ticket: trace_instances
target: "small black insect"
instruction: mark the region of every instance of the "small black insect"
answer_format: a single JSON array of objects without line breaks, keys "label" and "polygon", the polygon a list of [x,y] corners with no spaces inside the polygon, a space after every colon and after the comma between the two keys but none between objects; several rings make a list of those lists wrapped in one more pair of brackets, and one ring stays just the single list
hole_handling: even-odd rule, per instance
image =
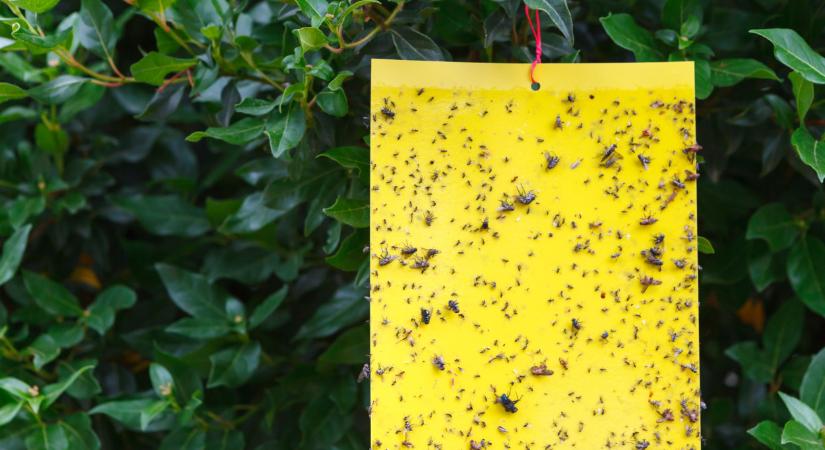
[{"label": "small black insect", "polygon": [[398,257],[394,255],[390,255],[386,249],[384,249],[381,256],[380,257],[378,262],[380,266],[384,266],[390,263]]},{"label": "small black insect", "polygon": [[544,157],[545,155],[546,163],[546,170],[550,170],[556,167],[560,160],[560,158],[556,155],[552,154],[548,152],[545,152]]},{"label": "small black insect", "polygon": [[391,110],[387,107],[383,107],[381,110],[381,113],[388,119],[393,119],[395,116],[395,112]]},{"label": "small black insect", "polygon": [[518,192],[516,196],[516,200],[523,205],[527,205],[533,202],[536,198],[536,194],[532,190],[526,191],[522,187],[518,187]]},{"label": "small black insect", "polygon": [[431,319],[431,311],[427,309],[421,308],[420,313],[421,317],[421,321],[425,324],[429,324]]},{"label": "small black insect", "polygon": [[458,302],[455,300],[449,300],[448,303],[448,308],[452,311],[457,314],[460,313],[459,306]]},{"label": "small black insect", "polygon": [[647,170],[650,163],[651,162],[651,158],[647,156],[640,154],[639,153],[638,158],[644,169]]},{"label": "small black insect", "polygon": [[656,285],[661,285],[662,281],[653,278],[649,276],[643,276],[640,278],[640,282],[642,285],[642,293],[646,292],[646,291],[649,286]]},{"label": "small black insect", "polygon": [[563,129],[563,123],[560,117],[560,115],[557,115],[554,122],[554,128],[557,129]]},{"label": "small black insect", "polygon": [[573,329],[577,331],[582,329],[582,322],[575,318],[573,318],[571,322]]},{"label": "small black insect", "polygon": [[424,220],[427,226],[431,226],[434,220],[435,220],[435,216],[429,211],[427,211],[425,215],[425,216]]},{"label": "small black insect", "polygon": [[426,259],[422,258],[416,258],[415,262],[412,267],[412,268],[417,269],[421,269],[422,273],[429,267],[429,263]]},{"label": "small black insect", "polygon": [[647,449],[650,445],[649,441],[643,440],[636,444],[636,449],[639,450],[643,450]]},{"label": "small black insect", "polygon": [[514,205],[504,200],[500,200],[500,207],[499,205],[498,211],[504,212],[505,211],[513,211],[514,209]]},{"label": "small black insect", "polygon": [[604,331],[601,335],[601,339],[607,339],[609,337],[609,333],[606,331]]},{"label": "small black insect", "polygon": [[661,233],[657,233],[659,234],[654,235],[653,241],[655,245],[660,245],[664,242],[665,238],[665,235]]},{"label": "small black insect", "polygon": [[442,357],[438,355],[436,355],[433,359],[433,364],[440,370],[445,370],[445,363]]},{"label": "small black insect", "polygon": [[657,222],[659,220],[651,216],[646,216],[640,220],[640,225],[651,225]]},{"label": "small black insect", "polygon": [[489,228],[489,223],[488,218],[485,217],[482,222],[482,224],[480,228],[482,230],[488,230]]},{"label": "small black insect", "polygon": [[567,97],[567,101],[571,103],[574,103],[576,98],[574,94],[570,93]]},{"label": "small black insect", "polygon": [[440,253],[439,250],[435,249],[436,248],[431,248],[430,250],[429,248],[426,254],[426,259],[429,259]]},{"label": "small black insect", "polygon": [[401,250],[401,253],[406,256],[409,256],[415,254],[417,250],[417,248],[409,245],[405,245]]},{"label": "small black insect", "polygon": [[516,404],[519,400],[514,400],[516,401],[510,399],[507,394],[501,394],[496,401],[501,404],[505,411],[510,413],[514,413],[518,411]]}]

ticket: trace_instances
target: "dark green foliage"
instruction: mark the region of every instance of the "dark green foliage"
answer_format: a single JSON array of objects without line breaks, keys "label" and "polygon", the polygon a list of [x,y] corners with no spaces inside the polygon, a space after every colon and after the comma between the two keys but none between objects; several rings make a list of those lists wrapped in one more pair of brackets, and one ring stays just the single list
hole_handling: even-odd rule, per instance
[{"label": "dark green foliage", "polygon": [[[370,58],[513,62],[530,62],[534,44],[518,0],[380,2],[237,0],[0,0],[0,285],[0,449],[362,449],[368,447],[368,385],[356,382],[369,355],[367,245],[369,208],[368,106]],[[701,172],[699,201],[702,261],[702,358],[705,448],[823,448],[820,430],[825,409],[825,360],[822,350],[825,303],[825,199],[820,182],[825,174],[824,118],[821,86],[825,81],[825,8],[811,0],[752,0],[715,2],[695,0],[590,1],[528,0],[542,15],[545,61],[576,62],[695,60]]]}]

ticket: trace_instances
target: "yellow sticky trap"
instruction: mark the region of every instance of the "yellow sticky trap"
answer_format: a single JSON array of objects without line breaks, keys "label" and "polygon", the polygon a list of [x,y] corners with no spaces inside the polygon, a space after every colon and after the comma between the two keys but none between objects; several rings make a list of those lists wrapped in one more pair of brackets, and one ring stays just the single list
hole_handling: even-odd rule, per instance
[{"label": "yellow sticky trap", "polygon": [[696,214],[695,119],[692,63],[540,65],[536,73],[541,89],[532,91],[528,78],[529,65],[446,63],[373,60],[371,111],[371,444],[373,449],[696,449],[700,448]]}]

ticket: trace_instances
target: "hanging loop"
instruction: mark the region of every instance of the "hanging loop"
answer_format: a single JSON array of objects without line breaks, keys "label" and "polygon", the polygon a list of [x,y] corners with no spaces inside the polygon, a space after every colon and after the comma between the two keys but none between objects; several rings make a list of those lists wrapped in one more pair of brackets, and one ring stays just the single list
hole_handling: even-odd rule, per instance
[{"label": "hanging loop", "polygon": [[539,84],[535,79],[534,74],[536,66],[541,63],[542,52],[541,41],[541,26],[539,12],[537,9],[535,12],[535,24],[531,16],[530,8],[525,3],[524,11],[531,31],[535,41],[535,58],[531,64],[530,73],[530,78],[533,85],[533,89],[537,91]]}]

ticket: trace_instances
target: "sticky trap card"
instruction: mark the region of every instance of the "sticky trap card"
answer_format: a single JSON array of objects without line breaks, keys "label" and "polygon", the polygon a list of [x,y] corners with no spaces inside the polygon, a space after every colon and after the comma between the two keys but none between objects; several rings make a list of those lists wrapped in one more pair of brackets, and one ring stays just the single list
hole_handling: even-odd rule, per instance
[{"label": "sticky trap card", "polygon": [[371,445],[373,449],[696,449],[700,448],[696,187],[693,63],[539,65],[536,73],[541,89],[532,91],[528,77],[529,65],[449,63],[373,60],[371,110]]}]

